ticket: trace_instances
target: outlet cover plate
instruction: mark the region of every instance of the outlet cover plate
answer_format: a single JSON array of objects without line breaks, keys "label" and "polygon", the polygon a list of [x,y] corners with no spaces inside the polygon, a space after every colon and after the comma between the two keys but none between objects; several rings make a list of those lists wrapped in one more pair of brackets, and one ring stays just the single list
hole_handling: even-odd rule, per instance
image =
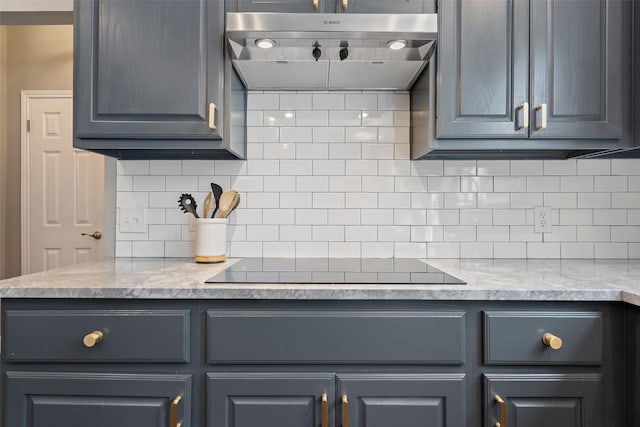
[{"label": "outlet cover plate", "polygon": [[534,232],[539,233],[552,233],[552,218],[551,207],[534,207]]}]

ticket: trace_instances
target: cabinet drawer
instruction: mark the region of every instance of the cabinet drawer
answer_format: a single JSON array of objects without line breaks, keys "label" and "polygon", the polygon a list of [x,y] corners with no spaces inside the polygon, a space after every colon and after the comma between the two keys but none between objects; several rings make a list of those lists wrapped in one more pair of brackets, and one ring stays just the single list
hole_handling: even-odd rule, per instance
[{"label": "cabinet drawer", "polygon": [[465,316],[463,311],[442,312],[380,311],[264,311],[252,310],[214,311],[207,311],[207,361],[214,364],[231,363],[304,363],[334,364],[347,363],[370,364],[411,364],[420,363],[461,365],[465,363]]},{"label": "cabinet drawer", "polygon": [[[185,363],[189,361],[189,310],[136,311],[132,310],[94,310],[90,311],[72,310],[7,310],[3,322],[3,352],[4,360],[14,362],[82,362],[86,363],[105,362],[164,362]],[[102,339],[92,347],[87,347],[84,343],[84,337],[95,331],[102,334]]]},{"label": "cabinet drawer", "polygon": [[[602,362],[603,340],[603,321],[601,312],[544,312],[522,311],[489,311],[484,313],[484,327],[485,333],[484,348],[486,364],[494,364],[585,365],[598,365]],[[554,349],[543,342],[543,336],[548,333],[560,338],[562,342],[560,349]]]}]

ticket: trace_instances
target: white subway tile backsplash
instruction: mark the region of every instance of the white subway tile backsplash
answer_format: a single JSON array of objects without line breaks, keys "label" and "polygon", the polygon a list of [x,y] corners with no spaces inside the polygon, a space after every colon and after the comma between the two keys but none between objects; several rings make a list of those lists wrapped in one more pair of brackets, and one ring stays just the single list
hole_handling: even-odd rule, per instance
[{"label": "white subway tile backsplash", "polygon": [[477,243],[465,242],[460,243],[460,258],[493,258],[493,243],[483,243],[481,242]]},{"label": "white subway tile backsplash", "polygon": [[281,127],[279,130],[279,142],[284,143],[310,143],[314,141],[313,130],[316,128],[306,127]]},{"label": "white subway tile backsplash", "polygon": [[329,113],[328,125],[334,127],[338,127],[342,126],[347,127],[356,127],[363,126],[363,113],[358,110],[344,110],[340,111],[336,110],[330,110]]},{"label": "white subway tile backsplash", "polygon": [[519,242],[508,243],[496,242],[494,245],[494,258],[512,258],[516,259],[521,258],[527,258],[527,243]]},{"label": "white subway tile backsplash", "polygon": [[377,240],[380,241],[400,242],[417,241],[411,238],[411,231],[412,227],[408,226],[379,226],[377,232]]},{"label": "white subway tile backsplash", "polygon": [[494,192],[498,193],[505,192],[527,192],[527,178],[525,177],[495,176],[494,179]]},{"label": "white subway tile backsplash", "polygon": [[276,257],[291,258],[295,257],[295,242],[263,242],[263,256],[268,257]]},{"label": "white subway tile backsplash", "polygon": [[510,175],[510,164],[508,161],[500,160],[477,160],[477,174],[480,176],[493,176]]},{"label": "white subway tile backsplash", "polygon": [[444,226],[411,226],[411,241],[416,242],[442,242],[444,239]]},{"label": "white subway tile backsplash", "polygon": [[281,193],[279,207],[282,208],[313,208],[312,193],[294,192],[288,193]]},{"label": "white subway tile backsplash", "polygon": [[594,191],[594,176],[560,176],[560,192],[590,192]]},{"label": "white subway tile backsplash", "polygon": [[543,171],[544,175],[576,175],[577,171],[577,161],[570,159],[566,160],[545,160],[543,164]]},{"label": "white subway tile backsplash", "polygon": [[357,160],[361,158],[362,154],[361,145],[352,143],[333,143],[329,145],[329,159],[352,159]]},{"label": "white subway tile backsplash", "polygon": [[394,158],[394,144],[375,144],[364,143],[362,146],[362,159],[374,159],[379,160],[390,159]]},{"label": "white subway tile backsplash", "polygon": [[510,162],[510,175],[515,176],[528,176],[543,175],[543,170],[544,164],[542,160],[515,160]]},{"label": "white subway tile backsplash", "polygon": [[477,241],[482,242],[490,241],[497,242],[506,242],[510,240],[510,226],[477,226]]},{"label": "white subway tile backsplash", "polygon": [[[298,93],[286,94],[282,93],[284,94],[280,94],[279,103],[279,108],[283,110],[307,110],[312,108],[312,98],[312,94]],[[314,99],[317,95],[313,95]]]},{"label": "white subway tile backsplash", "polygon": [[611,159],[611,175],[640,175],[640,168],[637,159]]},{"label": "white subway tile backsplash", "polygon": [[532,176],[528,176],[527,179],[527,192],[560,192],[560,177],[554,176],[546,176],[542,177]]},{"label": "white subway tile backsplash", "polygon": [[[148,217],[144,233],[116,233],[116,256],[193,257],[196,221],[179,210],[176,202],[182,192],[192,193],[200,205],[212,182],[241,191],[240,206],[231,214],[228,228],[229,256],[433,257],[500,258],[640,258],[640,159],[523,160],[410,160],[410,127],[409,94],[405,92],[300,92],[251,92],[249,96],[247,160],[172,160],[118,161],[117,166],[117,219],[120,210],[141,203]],[[552,232],[534,233],[532,208],[536,206],[552,207]]]},{"label": "white subway tile backsplash", "polygon": [[452,160],[444,163],[444,176],[459,176],[468,175],[475,176],[477,172],[477,168],[476,161],[472,160]]},{"label": "white subway tile backsplash", "polygon": [[[374,241],[385,240],[379,238],[378,233],[378,227],[373,225],[367,226],[344,226],[344,240],[350,242],[357,241],[361,242],[370,241]],[[390,241],[396,241],[394,239]]]},{"label": "white subway tile backsplash", "polygon": [[560,254],[561,258],[576,259],[590,259],[594,258],[594,243],[578,243],[568,242],[566,243],[561,243],[561,252]]},{"label": "white subway tile backsplash", "polygon": [[595,258],[609,258],[613,259],[624,258],[628,258],[628,243],[595,243]]},{"label": "white subway tile backsplash", "polygon": [[627,176],[595,176],[594,189],[597,192],[627,192],[627,185],[628,181]]},{"label": "white subway tile backsplash", "polygon": [[334,94],[329,93],[325,94],[313,94],[313,109],[320,110],[343,110],[345,106],[345,94]]},{"label": "white subway tile backsplash", "polygon": [[577,208],[611,208],[611,193],[578,193],[578,201]]},{"label": "white subway tile backsplash", "polygon": [[313,193],[312,198],[312,207],[320,209],[333,208],[345,208],[345,193]]},{"label": "white subway tile backsplash", "polygon": [[[615,193],[611,194],[611,207],[616,208],[633,208],[635,209],[640,208],[640,192],[634,192],[632,193]],[[135,179],[134,181],[134,188],[135,186]]]},{"label": "white subway tile backsplash", "polygon": [[604,159],[577,159],[577,175],[611,175],[611,165],[610,160]]},{"label": "white subway tile backsplash", "polygon": [[366,93],[362,94],[357,94],[347,93],[345,96],[345,107],[347,110],[378,109],[378,95]]}]

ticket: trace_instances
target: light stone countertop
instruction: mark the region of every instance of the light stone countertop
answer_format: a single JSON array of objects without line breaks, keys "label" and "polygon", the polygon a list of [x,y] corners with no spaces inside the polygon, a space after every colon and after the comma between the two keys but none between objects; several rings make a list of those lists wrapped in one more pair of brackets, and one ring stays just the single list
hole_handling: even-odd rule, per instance
[{"label": "light stone countertop", "polygon": [[87,264],[47,271],[0,281],[0,298],[74,298],[175,299],[247,299],[356,300],[520,300],[543,301],[623,301],[640,306],[640,260],[580,260],[428,259],[430,264],[467,282],[467,285],[339,284],[206,284],[205,280],[237,260],[230,260],[221,264],[196,264],[191,259],[133,258],[118,258],[94,264]]}]

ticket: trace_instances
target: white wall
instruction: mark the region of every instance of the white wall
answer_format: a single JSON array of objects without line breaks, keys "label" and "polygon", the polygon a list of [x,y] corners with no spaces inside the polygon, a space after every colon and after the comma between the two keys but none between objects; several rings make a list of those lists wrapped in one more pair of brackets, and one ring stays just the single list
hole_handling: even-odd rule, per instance
[{"label": "white wall", "polygon": [[1,241],[5,246],[5,277],[20,275],[20,217],[20,94],[22,90],[72,89],[73,71],[73,27],[68,25],[50,26],[33,25],[33,26],[6,26],[7,58],[7,102],[6,106],[7,116],[6,163],[6,200],[7,206],[5,220],[5,239]]},{"label": "white wall", "polygon": [[[213,181],[241,192],[241,203],[230,219],[230,256],[254,256],[558,258],[640,258],[640,160],[484,161],[409,161],[409,99],[406,93],[384,93],[254,92],[249,95],[248,161],[118,161],[117,193],[119,213],[134,197],[146,207],[147,224],[143,233],[116,233],[116,256],[155,257],[192,256],[194,234],[189,215],[183,214],[176,205],[180,193],[191,192],[201,204]],[[551,234],[533,233],[533,206],[551,206],[554,226]]]},{"label": "white wall", "polygon": [[0,279],[4,278],[5,264],[5,246],[3,242],[5,242],[5,217],[6,203],[5,188],[7,180],[6,171],[6,155],[7,133],[7,46],[6,42],[7,34],[7,28],[0,25]]}]

